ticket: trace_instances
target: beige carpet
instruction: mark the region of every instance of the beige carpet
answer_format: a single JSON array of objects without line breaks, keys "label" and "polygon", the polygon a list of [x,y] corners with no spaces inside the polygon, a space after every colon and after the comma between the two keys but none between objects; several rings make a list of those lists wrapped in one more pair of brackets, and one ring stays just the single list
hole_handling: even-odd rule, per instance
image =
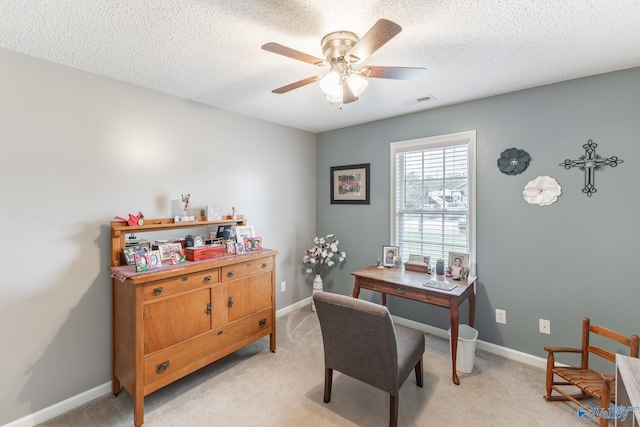
[{"label": "beige carpet", "polygon": [[[229,356],[150,395],[145,398],[145,426],[229,426],[234,427],[299,426],[388,426],[389,399],[388,394],[335,372],[331,403],[322,402],[324,373],[321,336],[317,316],[307,307],[277,318],[277,353],[271,353],[268,348],[268,337],[250,345]],[[399,402],[399,426],[596,426],[596,422],[584,423],[577,418],[575,406],[562,402],[547,403],[544,399],[544,370],[478,351],[476,355],[474,372],[470,374],[460,374],[461,385],[455,386],[451,380],[448,340],[426,335],[426,351],[424,355],[424,388],[417,388],[413,373],[402,387]],[[133,407],[131,395],[124,391],[117,398],[106,395],[47,422],[41,426],[133,426]]]}]

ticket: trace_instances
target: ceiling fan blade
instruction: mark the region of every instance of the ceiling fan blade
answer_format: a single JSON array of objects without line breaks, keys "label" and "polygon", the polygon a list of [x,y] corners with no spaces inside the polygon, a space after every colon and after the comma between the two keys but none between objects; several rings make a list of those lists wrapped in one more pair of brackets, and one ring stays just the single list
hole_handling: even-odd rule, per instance
[{"label": "ceiling fan blade", "polygon": [[377,66],[364,66],[359,71],[361,75],[370,78],[378,78],[404,80],[418,80],[426,74],[426,68],[410,67],[399,67]]},{"label": "ceiling fan blade", "polygon": [[391,21],[384,19],[379,19],[373,26],[353,47],[346,56],[348,57],[350,62],[355,63],[363,61],[403,30],[399,25]]},{"label": "ceiling fan blade", "polygon": [[301,87],[310,84],[319,80],[321,76],[312,76],[314,77],[309,77],[298,81],[273,90],[272,92],[278,94],[283,94],[287,92]]},{"label": "ceiling fan blade", "polygon": [[359,98],[354,94],[346,81],[343,81],[341,85],[342,87],[343,97],[342,104],[345,104],[353,102],[358,100]]},{"label": "ceiling fan blade", "polygon": [[324,59],[318,58],[313,56],[296,50],[282,45],[274,42],[270,42],[263,45],[262,49],[267,51],[285,56],[294,59],[309,63],[313,65],[322,66],[328,66],[328,63]]}]

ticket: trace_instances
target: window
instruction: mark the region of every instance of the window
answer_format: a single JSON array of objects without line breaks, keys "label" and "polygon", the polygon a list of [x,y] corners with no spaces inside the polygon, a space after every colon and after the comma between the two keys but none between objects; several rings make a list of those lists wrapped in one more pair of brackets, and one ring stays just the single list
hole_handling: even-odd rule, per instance
[{"label": "window", "polygon": [[443,259],[447,265],[449,252],[470,253],[470,264],[475,266],[475,131],[471,131],[414,140],[391,143],[391,166],[392,244],[399,246],[401,256],[405,262],[410,254],[430,256],[433,264],[439,259]]}]

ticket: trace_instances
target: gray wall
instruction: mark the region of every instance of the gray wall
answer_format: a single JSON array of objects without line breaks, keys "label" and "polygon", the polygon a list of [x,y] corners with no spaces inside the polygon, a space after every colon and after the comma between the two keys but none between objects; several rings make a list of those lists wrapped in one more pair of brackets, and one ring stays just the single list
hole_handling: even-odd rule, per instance
[{"label": "gray wall", "polygon": [[0,362],[0,425],[24,416],[111,381],[111,328],[109,262],[110,244],[108,223],[115,216],[141,211],[149,218],[171,216],[171,200],[191,192],[193,205],[217,204],[228,215],[234,205],[264,238],[265,246],[279,250],[276,281],[287,280],[287,292],[277,294],[278,309],[310,296],[311,286],[302,270],[301,255],[315,234],[315,138],[313,134],[252,119],[0,49],[0,115],[2,206],[0,217],[2,242],[0,286],[0,340],[2,347]]},{"label": "gray wall", "polygon": [[[351,272],[374,263],[384,245],[390,243],[390,209],[389,142],[477,129],[477,257],[479,281],[476,320],[479,339],[538,356],[545,356],[543,345],[579,345],[581,319],[587,315],[595,322],[627,334],[640,332],[638,309],[640,294],[635,265],[639,258],[640,229],[637,224],[640,201],[637,190],[640,153],[640,69],[636,68],[527,90],[320,134],[317,138],[317,230],[319,234],[335,232],[349,255],[343,268],[330,271],[325,278],[326,290],[350,295],[353,284]],[[329,182],[330,166],[371,162],[371,205],[330,205]],[[576,169],[567,171],[558,165],[567,158],[576,159],[584,153],[582,146],[589,138],[598,144],[597,153],[605,157],[615,155],[625,161],[616,168],[607,168],[596,173],[596,194],[590,198],[581,193],[585,173]],[[393,314],[448,329],[447,310],[401,299],[390,298],[389,306]],[[527,204],[521,195],[525,184],[540,175],[555,177],[563,188],[558,203],[545,207]],[[499,172],[496,162],[501,152],[510,147],[525,149],[533,157],[529,167],[522,175],[508,176]],[[551,320],[551,336],[538,333],[538,318]],[[507,325],[495,324],[495,308],[506,309]],[[461,309],[461,321],[467,323],[468,303]],[[363,291],[362,297],[379,302],[379,296]],[[366,94],[358,102],[366,102]]]}]

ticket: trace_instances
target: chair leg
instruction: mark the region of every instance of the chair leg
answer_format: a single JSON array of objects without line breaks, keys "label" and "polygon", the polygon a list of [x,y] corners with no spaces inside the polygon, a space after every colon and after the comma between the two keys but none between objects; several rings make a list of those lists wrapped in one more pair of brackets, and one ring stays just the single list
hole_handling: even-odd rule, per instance
[{"label": "chair leg", "polygon": [[398,402],[399,396],[395,395],[390,395],[390,410],[389,427],[397,427],[398,423],[398,411],[399,407]]},{"label": "chair leg", "polygon": [[[601,398],[600,405],[603,412],[607,411],[610,405],[611,397],[611,383],[608,381],[604,381],[601,392]],[[609,424],[609,418],[600,417],[600,427],[607,427]]]},{"label": "chair leg", "polygon": [[329,403],[331,398],[332,384],[333,369],[325,367],[325,375],[324,396],[324,401],[325,403]]},{"label": "chair leg", "polygon": [[415,373],[417,386],[422,387],[423,387],[423,359],[422,356],[417,364],[416,363],[415,369]]},{"label": "chair leg", "polygon": [[554,375],[552,371],[555,365],[553,353],[550,353],[547,358],[546,377],[546,395],[543,397],[547,400],[550,399],[552,394],[553,378]]}]

